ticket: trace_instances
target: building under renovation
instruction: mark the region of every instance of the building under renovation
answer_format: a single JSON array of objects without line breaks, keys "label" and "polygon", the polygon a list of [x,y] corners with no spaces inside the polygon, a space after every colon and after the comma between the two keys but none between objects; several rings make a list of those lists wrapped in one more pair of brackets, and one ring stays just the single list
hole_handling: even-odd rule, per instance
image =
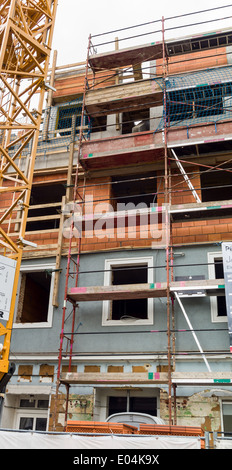
[{"label": "building under renovation", "polygon": [[[18,283],[11,340],[10,359],[16,368],[6,387],[1,417],[1,428],[63,431],[68,421],[90,421],[105,422],[110,415],[121,412],[138,412],[160,417],[166,424],[201,427],[204,432],[232,433],[232,373],[229,306],[226,295],[225,256],[228,264],[227,280],[230,279],[229,253],[232,231],[232,29],[225,27],[215,30],[214,22],[203,25],[205,31],[188,35],[177,32],[180,19],[163,19],[149,23],[152,34],[147,25],[88,37],[86,62],[56,66],[56,50],[50,63],[49,80],[38,140],[22,258]],[[1,193],[2,228],[16,240],[25,208],[23,202],[17,199],[12,216],[3,217],[12,197],[17,198],[16,190]],[[20,162],[21,172],[26,171],[31,148],[25,133],[23,147],[13,129],[8,147],[13,162]],[[8,167],[9,180],[15,187],[14,168]],[[228,14],[218,8],[217,19]],[[186,22],[196,23],[194,13]]]}]

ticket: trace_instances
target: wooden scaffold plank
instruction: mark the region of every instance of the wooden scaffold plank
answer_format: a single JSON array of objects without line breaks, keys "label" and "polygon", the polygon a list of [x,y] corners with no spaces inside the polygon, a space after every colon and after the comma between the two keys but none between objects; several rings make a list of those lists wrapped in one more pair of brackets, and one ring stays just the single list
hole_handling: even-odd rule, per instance
[{"label": "wooden scaffold plank", "polygon": [[[125,285],[98,286],[82,287],[74,287],[69,289],[68,294],[69,298],[77,302],[84,301],[95,301],[112,300],[144,298],[167,297],[167,282],[161,282],[159,283],[129,284]],[[176,281],[170,283],[170,291],[174,293],[175,292],[195,290],[196,292],[203,289],[207,295],[221,295],[225,288],[224,279],[211,279],[209,280]]]}]

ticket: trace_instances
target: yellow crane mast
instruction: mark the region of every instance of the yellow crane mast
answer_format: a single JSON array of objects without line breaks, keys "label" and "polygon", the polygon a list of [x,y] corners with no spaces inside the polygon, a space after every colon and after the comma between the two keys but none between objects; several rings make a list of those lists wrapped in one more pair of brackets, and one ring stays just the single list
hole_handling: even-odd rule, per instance
[{"label": "yellow crane mast", "polygon": [[5,209],[0,212],[0,320],[0,367],[0,391],[4,388],[10,368],[9,356],[15,304],[20,269],[23,250],[29,241],[25,240],[26,226],[38,139],[41,121],[44,96],[47,85],[47,78],[54,26],[58,0],[2,0],[0,6],[0,198]]}]

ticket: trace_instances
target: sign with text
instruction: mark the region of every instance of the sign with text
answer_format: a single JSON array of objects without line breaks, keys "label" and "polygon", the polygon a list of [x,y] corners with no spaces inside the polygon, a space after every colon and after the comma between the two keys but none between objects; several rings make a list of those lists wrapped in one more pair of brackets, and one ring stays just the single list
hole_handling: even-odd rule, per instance
[{"label": "sign with text", "polygon": [[224,272],[225,288],[226,303],[228,323],[228,327],[230,342],[230,352],[232,352],[232,242],[226,242],[222,243],[223,265]]},{"label": "sign with text", "polygon": [[16,265],[16,261],[1,255],[0,256],[0,320],[8,320],[9,318],[10,309],[13,289]]}]

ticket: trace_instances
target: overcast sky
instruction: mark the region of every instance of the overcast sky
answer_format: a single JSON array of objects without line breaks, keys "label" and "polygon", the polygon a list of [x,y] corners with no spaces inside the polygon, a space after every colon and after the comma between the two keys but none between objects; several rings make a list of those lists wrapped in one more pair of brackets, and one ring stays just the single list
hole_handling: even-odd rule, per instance
[{"label": "overcast sky", "polygon": [[[53,40],[53,50],[58,50],[58,58],[57,65],[65,65],[86,60],[88,40],[89,34],[94,35],[154,21],[175,16],[229,5],[227,0],[197,0],[190,2],[183,0],[112,0],[59,0]],[[206,31],[216,30],[220,28],[229,26],[229,20],[207,22],[207,21],[232,16],[232,6],[203,14],[187,16],[173,20],[165,21],[166,37],[179,37],[188,34],[194,34],[197,30]],[[117,36],[121,39],[120,48],[136,45],[132,42],[137,40],[137,44],[144,44],[161,39],[160,33],[151,33],[160,29],[162,23],[158,22],[144,27],[126,30],[110,35],[93,38],[94,45],[113,40]],[[187,28],[167,30],[182,24],[193,24],[203,22],[204,24]],[[129,36],[137,36],[136,40],[126,43],[125,38]],[[97,52],[104,52],[102,46],[97,46]],[[146,32],[152,32],[147,36],[138,36]],[[114,48],[114,43],[106,47]]]}]

